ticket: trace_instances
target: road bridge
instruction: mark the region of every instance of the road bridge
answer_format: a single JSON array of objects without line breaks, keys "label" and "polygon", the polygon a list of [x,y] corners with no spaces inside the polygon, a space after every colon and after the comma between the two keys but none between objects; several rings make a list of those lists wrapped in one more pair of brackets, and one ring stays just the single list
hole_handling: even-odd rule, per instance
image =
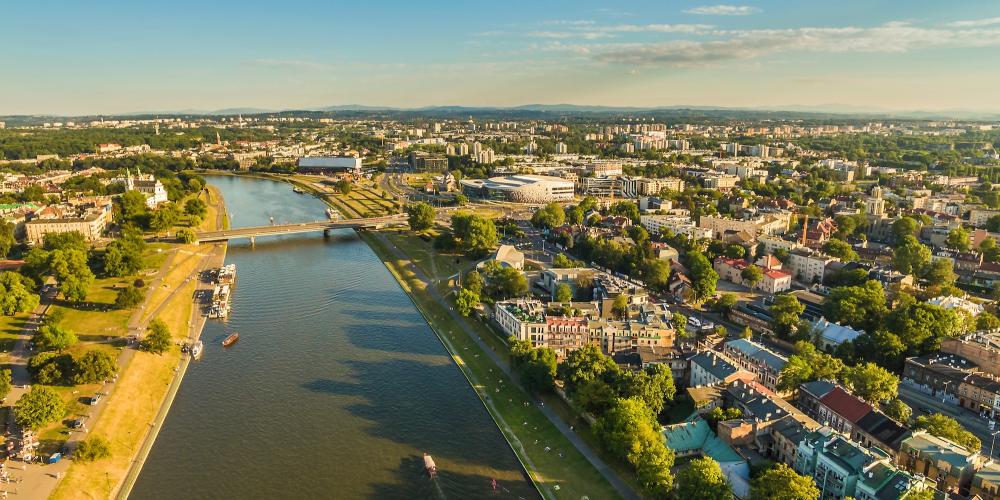
[{"label": "road bridge", "polygon": [[406,215],[398,214],[388,216],[364,218],[332,220],[249,227],[212,231],[208,231],[196,233],[198,243],[219,242],[242,238],[250,238],[251,244],[255,242],[256,237],[305,233],[309,232],[322,231],[326,234],[335,229],[379,229],[385,227],[407,225]]}]

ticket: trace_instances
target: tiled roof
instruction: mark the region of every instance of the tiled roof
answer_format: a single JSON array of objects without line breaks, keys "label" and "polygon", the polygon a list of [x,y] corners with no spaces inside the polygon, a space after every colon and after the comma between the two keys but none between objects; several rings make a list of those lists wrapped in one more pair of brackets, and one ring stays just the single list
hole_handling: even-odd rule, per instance
[{"label": "tiled roof", "polygon": [[872,411],[872,406],[838,386],[820,399],[821,403],[835,413],[856,424],[863,417]]}]

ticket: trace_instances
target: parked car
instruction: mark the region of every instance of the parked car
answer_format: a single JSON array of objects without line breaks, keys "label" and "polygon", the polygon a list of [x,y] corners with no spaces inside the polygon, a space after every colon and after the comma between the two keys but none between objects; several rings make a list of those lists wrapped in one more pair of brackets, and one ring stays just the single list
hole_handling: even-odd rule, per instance
[{"label": "parked car", "polygon": [[102,395],[98,393],[91,397],[89,403],[91,405],[97,405],[102,398]]},{"label": "parked car", "polygon": [[71,422],[71,428],[74,429],[80,429],[84,427],[85,421],[83,418],[78,418],[80,419],[76,419]]}]

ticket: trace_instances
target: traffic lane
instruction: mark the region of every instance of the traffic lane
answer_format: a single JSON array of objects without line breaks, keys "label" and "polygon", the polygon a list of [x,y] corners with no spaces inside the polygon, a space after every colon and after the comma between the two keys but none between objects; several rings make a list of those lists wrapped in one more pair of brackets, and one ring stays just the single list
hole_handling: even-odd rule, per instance
[{"label": "traffic lane", "polygon": [[[912,408],[914,417],[922,415],[943,414],[957,420],[960,424],[979,438],[982,444],[982,453],[988,456],[993,436],[989,428],[989,420],[982,418],[976,413],[957,405],[945,402],[903,384],[899,384],[899,396],[902,401]],[[1000,449],[994,448],[994,457],[1000,456]]]}]

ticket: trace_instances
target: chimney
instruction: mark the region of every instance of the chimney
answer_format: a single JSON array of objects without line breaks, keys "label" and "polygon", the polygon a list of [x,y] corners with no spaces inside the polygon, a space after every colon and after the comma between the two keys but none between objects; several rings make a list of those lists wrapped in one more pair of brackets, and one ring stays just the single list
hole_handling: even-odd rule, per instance
[{"label": "chimney", "polygon": [[802,228],[801,239],[800,243],[804,246],[806,245],[807,237],[807,232],[809,216],[806,213],[804,216]]}]

